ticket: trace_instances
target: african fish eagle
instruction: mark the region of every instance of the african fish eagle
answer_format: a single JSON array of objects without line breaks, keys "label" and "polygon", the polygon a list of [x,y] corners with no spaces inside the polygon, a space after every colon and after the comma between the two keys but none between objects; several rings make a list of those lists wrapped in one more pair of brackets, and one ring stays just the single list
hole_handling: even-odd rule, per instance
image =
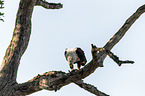
[{"label": "african fish eagle", "polygon": [[77,47],[78,48],[69,48],[65,50],[65,55],[66,59],[68,62],[71,69],[72,71],[73,69],[73,64],[77,63],[77,66],[79,70],[82,64],[83,67],[85,65],[87,61],[83,50],[81,48]]}]

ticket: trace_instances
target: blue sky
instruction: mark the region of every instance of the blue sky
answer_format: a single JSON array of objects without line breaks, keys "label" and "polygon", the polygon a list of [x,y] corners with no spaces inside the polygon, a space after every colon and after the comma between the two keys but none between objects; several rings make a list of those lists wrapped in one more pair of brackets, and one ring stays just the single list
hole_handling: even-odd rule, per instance
[{"label": "blue sky", "polygon": [[[19,68],[18,73],[17,81],[20,83],[25,82],[31,79],[38,74],[42,74],[45,72],[52,71],[52,70],[68,72],[69,68],[68,64],[65,59],[64,54],[65,49],[75,47],[81,47],[85,52],[88,62],[91,60],[91,44],[93,43],[99,47],[103,47],[106,43],[119,29],[124,23],[126,19],[134,13],[136,9],[145,3],[145,0],[90,0],[50,0],[50,2],[59,2],[63,3],[64,7],[58,10],[51,10],[45,9],[41,7],[35,7],[32,18],[32,32],[30,41],[28,47],[21,60]],[[144,57],[145,51],[144,52],[145,46],[145,26],[145,15],[143,14],[133,25],[128,31],[121,41],[111,50],[113,52],[121,58],[119,59],[125,60],[127,59],[136,61],[133,65],[124,65],[120,67],[108,57],[105,59],[103,68],[99,68],[92,74],[88,77],[84,79],[85,82],[91,84],[95,86],[100,90],[111,96],[143,96],[145,93],[145,61]],[[0,42],[0,62],[2,62],[6,49],[9,44],[12,37],[16,15],[19,3],[19,0],[9,0],[5,2],[5,8],[3,11],[5,12],[4,23],[0,22],[1,29]],[[37,92],[29,96],[69,96],[95,96],[74,84],[69,84],[56,92],[52,91],[42,90],[44,91]]]}]

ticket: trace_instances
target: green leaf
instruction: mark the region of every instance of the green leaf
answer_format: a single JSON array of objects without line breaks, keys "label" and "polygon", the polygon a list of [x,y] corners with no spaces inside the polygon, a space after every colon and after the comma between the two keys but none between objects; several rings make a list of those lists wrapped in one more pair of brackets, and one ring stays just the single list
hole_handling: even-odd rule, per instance
[{"label": "green leaf", "polygon": [[3,21],[4,22],[3,18],[2,20],[1,18],[0,21]]},{"label": "green leaf", "polygon": [[[3,8],[4,2],[5,1],[0,0],[0,9],[3,9],[4,7]],[[4,21],[3,22],[5,21],[1,18],[1,16],[4,16],[4,13],[0,12],[0,17],[0,21]]]},{"label": "green leaf", "polygon": [[5,14],[0,12],[0,15],[4,15]]}]

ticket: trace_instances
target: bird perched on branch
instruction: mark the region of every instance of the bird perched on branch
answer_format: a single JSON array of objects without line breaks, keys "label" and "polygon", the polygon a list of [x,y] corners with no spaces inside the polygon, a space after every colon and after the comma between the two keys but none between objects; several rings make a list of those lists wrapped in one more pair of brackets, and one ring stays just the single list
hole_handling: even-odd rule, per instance
[{"label": "bird perched on branch", "polygon": [[87,61],[83,50],[82,49],[77,47],[78,48],[69,48],[65,50],[65,55],[66,59],[68,62],[71,69],[72,71],[73,69],[73,64],[77,63],[77,66],[79,70],[82,64],[83,67],[85,65]]}]

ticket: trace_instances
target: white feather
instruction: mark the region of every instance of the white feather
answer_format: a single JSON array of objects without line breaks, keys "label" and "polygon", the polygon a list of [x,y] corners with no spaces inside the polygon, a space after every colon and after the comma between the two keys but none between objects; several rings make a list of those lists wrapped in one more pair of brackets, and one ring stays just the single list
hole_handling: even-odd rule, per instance
[{"label": "white feather", "polygon": [[72,64],[74,64],[78,59],[78,57],[76,53],[76,48],[70,48],[65,50],[67,51],[67,52],[65,56],[66,56],[67,61]]}]

